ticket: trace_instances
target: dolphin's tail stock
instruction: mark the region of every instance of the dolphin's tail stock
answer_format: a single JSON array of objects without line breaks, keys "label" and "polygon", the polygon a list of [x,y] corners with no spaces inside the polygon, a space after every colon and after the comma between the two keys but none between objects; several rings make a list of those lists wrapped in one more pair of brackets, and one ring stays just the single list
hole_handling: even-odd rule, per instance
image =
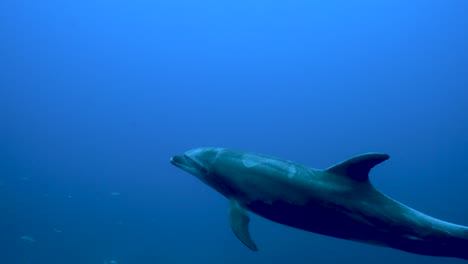
[{"label": "dolphin's tail stock", "polygon": [[447,242],[444,247],[446,247],[448,252],[450,252],[450,256],[463,259],[468,260],[468,227],[460,226],[458,226],[458,230],[455,231],[457,232],[452,232],[453,236],[453,237],[448,238]]},{"label": "dolphin's tail stock", "polygon": [[468,227],[463,227],[465,228],[461,231],[460,240],[461,240],[460,243],[458,250],[458,251],[460,254],[459,258],[461,258],[467,260],[468,260]]}]

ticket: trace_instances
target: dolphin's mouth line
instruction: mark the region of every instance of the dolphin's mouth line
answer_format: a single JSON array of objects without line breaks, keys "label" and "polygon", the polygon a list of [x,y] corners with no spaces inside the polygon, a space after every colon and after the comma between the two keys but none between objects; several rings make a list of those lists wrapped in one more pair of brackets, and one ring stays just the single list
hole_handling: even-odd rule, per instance
[{"label": "dolphin's mouth line", "polygon": [[175,155],[177,156],[173,156],[170,161],[172,164],[180,168],[189,167],[191,167],[187,157],[183,155]]},{"label": "dolphin's mouth line", "polygon": [[172,157],[170,161],[172,164],[180,168],[185,170],[190,169],[195,169],[203,172],[207,170],[199,164],[194,160],[193,159],[186,155],[177,155],[173,157]]}]

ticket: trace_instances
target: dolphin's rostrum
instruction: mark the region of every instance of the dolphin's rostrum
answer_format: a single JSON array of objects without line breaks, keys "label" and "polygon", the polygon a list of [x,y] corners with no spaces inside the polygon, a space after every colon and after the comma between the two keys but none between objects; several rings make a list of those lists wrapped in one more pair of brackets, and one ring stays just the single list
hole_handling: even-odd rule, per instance
[{"label": "dolphin's rostrum", "polygon": [[372,167],[390,158],[386,154],[368,153],[357,156],[323,170],[309,168],[297,163],[269,156],[227,149],[207,147],[194,149],[173,157],[170,163],[194,175],[229,199],[229,220],[235,235],[249,248],[256,252],[257,248],[248,231],[249,217],[246,212],[248,210],[270,220],[289,226],[328,236],[389,247],[418,254],[468,259],[468,227],[454,224],[439,220],[419,212],[388,197],[374,188],[367,177]]}]

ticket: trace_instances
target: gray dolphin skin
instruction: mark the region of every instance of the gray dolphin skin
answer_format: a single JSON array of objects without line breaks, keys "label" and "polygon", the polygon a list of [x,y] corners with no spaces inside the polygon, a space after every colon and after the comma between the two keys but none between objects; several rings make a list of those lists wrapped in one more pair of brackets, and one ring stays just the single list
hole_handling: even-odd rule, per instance
[{"label": "gray dolphin skin", "polygon": [[468,227],[450,223],[428,216],[390,198],[374,188],[367,177],[373,167],[389,158],[387,154],[369,153],[359,155],[323,170],[309,168],[300,164],[270,156],[221,148],[206,147],[191,150],[171,158],[172,164],[192,174],[219,192],[229,200],[229,221],[235,235],[251,250],[258,250],[249,233],[248,225],[250,220],[247,210],[277,223],[328,236],[393,248],[417,254],[446,257],[454,257],[468,260]]}]

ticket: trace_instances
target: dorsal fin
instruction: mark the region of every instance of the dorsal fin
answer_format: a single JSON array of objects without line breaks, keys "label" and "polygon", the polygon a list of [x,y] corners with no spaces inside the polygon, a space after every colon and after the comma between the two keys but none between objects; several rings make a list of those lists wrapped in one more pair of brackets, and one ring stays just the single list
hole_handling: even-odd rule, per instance
[{"label": "dorsal fin", "polygon": [[376,165],[388,159],[390,155],[379,153],[366,153],[351,158],[328,168],[324,171],[328,172],[349,177],[358,181],[364,181],[368,180],[368,175],[371,169]]}]

